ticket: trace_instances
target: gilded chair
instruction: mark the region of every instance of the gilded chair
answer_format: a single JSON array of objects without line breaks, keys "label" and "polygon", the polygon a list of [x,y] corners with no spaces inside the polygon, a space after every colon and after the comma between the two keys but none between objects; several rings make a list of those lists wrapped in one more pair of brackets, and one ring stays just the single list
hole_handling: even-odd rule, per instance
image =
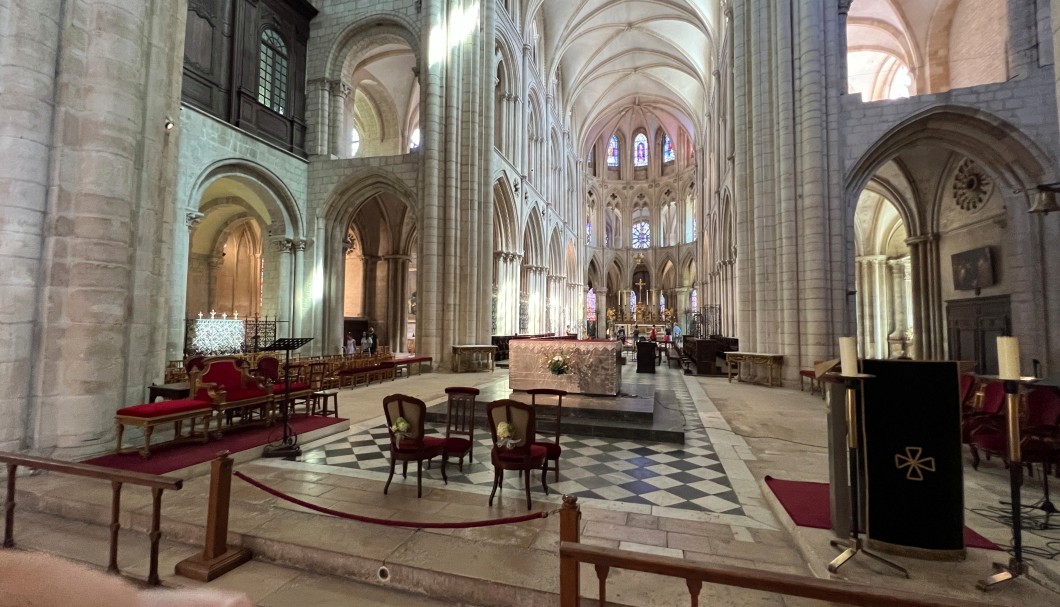
[{"label": "gilded chair", "polygon": [[[487,407],[487,416],[494,445],[491,451],[491,459],[494,469],[494,482],[488,504],[492,506],[495,495],[503,482],[503,471],[508,470],[519,470],[523,475],[528,511],[532,506],[530,491],[530,472],[540,468],[542,485],[546,496],[548,492],[546,473],[547,448],[533,443],[535,435],[535,415],[533,405],[510,399],[501,399],[491,402]],[[498,431],[502,423],[507,424],[508,434]]]},{"label": "gilded chair", "polygon": [[[544,435],[547,430],[550,438],[542,440],[535,437],[534,444],[544,447],[546,451],[546,472],[548,469],[547,462],[555,462],[551,468],[554,472],[554,482],[559,482],[559,462],[562,451],[560,442],[563,398],[568,394],[565,390],[545,388],[535,388],[527,391],[531,396],[531,403],[534,407],[536,420],[540,433]],[[546,404],[539,402],[539,398],[546,399],[550,397],[556,397],[555,405]]]},{"label": "gilded chair", "polygon": [[[394,474],[396,461],[403,461],[403,478],[407,478],[408,461],[417,461],[417,497],[422,497],[422,462],[444,454],[445,440],[439,437],[425,437],[424,432],[424,425],[426,414],[426,406],[423,401],[403,394],[392,394],[384,398],[383,403],[387,426],[390,437],[390,470],[383,494],[387,494]],[[404,420],[408,426],[403,432],[395,428],[399,418]],[[443,481],[447,484],[446,470],[443,464],[442,469]]]},{"label": "gilded chair", "polygon": [[463,472],[463,460],[465,455],[471,463],[474,443],[474,430],[476,407],[476,396],[480,393],[479,389],[471,387],[448,387],[444,390],[448,396],[447,421],[445,439],[445,452],[443,456],[443,469],[447,465],[449,457],[459,457],[459,470]]}]

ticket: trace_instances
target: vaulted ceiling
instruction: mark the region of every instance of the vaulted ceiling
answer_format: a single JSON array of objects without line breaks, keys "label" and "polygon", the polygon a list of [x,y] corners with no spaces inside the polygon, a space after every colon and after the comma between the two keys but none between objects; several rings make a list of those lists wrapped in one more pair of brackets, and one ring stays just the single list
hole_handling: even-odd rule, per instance
[{"label": "vaulted ceiling", "polygon": [[694,139],[702,136],[722,23],[721,0],[530,0],[527,13],[538,22],[546,64],[541,66],[547,80],[557,79],[565,107],[571,111],[575,140],[583,147],[602,133],[607,134],[631,112],[652,114],[672,135],[682,126]]}]

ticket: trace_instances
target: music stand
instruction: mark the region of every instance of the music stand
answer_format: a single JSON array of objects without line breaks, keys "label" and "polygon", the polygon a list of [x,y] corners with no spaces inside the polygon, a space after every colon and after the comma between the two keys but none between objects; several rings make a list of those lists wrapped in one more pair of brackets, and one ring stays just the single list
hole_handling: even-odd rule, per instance
[{"label": "music stand", "polygon": [[283,426],[283,436],[279,444],[275,445],[270,444],[265,447],[262,456],[267,457],[291,457],[301,455],[301,450],[297,443],[297,436],[294,432],[289,422],[290,390],[290,354],[292,350],[296,350],[313,340],[313,338],[279,338],[261,350],[264,351],[285,351],[284,378],[285,385],[284,396],[281,406],[281,422]]}]

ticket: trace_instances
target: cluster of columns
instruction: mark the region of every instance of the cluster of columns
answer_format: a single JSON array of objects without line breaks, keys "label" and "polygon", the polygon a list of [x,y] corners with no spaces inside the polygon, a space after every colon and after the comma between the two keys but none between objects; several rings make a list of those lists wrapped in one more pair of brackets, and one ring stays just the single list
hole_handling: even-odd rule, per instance
[{"label": "cluster of columns", "polygon": [[909,257],[891,259],[884,255],[859,256],[856,261],[856,279],[858,298],[858,334],[862,356],[873,358],[890,358],[901,354],[912,355],[909,350],[911,333],[907,320],[912,317],[911,283],[909,272],[911,261]]},{"label": "cluster of columns", "polygon": [[526,293],[527,309],[527,324],[526,333],[543,333],[547,331],[546,322],[546,312],[548,290],[547,279],[547,266],[524,265],[522,274],[523,280],[521,291]]},{"label": "cluster of columns", "polygon": [[515,335],[519,329],[519,290],[522,255],[508,252],[494,252],[494,273],[497,292],[495,332],[500,335]]}]

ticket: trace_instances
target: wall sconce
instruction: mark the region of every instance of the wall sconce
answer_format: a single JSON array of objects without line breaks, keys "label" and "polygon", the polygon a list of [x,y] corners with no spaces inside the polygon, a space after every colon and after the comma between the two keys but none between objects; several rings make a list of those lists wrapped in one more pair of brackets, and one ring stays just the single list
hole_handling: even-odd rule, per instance
[{"label": "wall sconce", "polygon": [[1037,186],[1037,192],[1035,196],[1034,203],[1029,210],[1030,213],[1038,213],[1047,214],[1053,211],[1060,211],[1060,201],[1058,201],[1057,194],[1060,193],[1060,182],[1055,183],[1045,184]]},{"label": "wall sconce", "polygon": [[164,123],[164,127],[166,131],[170,131],[175,127],[175,123],[168,117],[167,116]]}]

